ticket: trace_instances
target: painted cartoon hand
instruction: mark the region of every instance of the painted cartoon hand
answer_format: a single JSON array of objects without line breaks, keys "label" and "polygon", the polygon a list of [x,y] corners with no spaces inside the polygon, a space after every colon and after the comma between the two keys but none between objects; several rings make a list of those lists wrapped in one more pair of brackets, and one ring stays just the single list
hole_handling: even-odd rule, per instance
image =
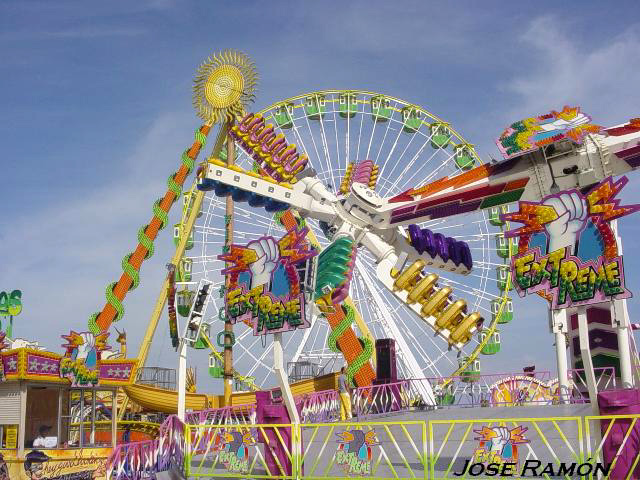
[{"label": "painted cartoon hand", "polygon": [[553,207],[559,218],[548,223],[544,226],[549,238],[549,253],[564,247],[570,247],[572,254],[579,234],[585,225],[588,214],[588,210],[585,199],[577,192],[574,191],[569,193],[565,193],[546,199],[542,204]]},{"label": "painted cartoon hand", "polygon": [[270,237],[266,237],[259,240],[250,242],[247,247],[256,252],[257,260],[250,265],[249,267],[252,277],[251,284],[251,288],[261,285],[269,283],[271,279],[272,272],[276,269],[279,258],[279,249],[275,240]]},{"label": "painted cartoon hand", "polygon": [[509,429],[505,427],[493,427],[492,429],[496,435],[491,441],[491,452],[495,452],[496,454],[501,455],[504,448],[509,441],[511,436]]},{"label": "painted cartoon hand", "polygon": [[78,352],[76,358],[81,359],[86,359],[91,350],[95,347],[95,336],[91,333],[85,332],[80,335],[84,343],[78,346]]}]

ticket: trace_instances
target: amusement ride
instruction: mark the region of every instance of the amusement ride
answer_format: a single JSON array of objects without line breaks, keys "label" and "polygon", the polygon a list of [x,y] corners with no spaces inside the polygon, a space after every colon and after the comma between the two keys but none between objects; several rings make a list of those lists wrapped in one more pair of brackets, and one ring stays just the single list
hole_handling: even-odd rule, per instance
[{"label": "amusement ride", "polygon": [[[357,386],[370,385],[375,376],[375,339],[394,338],[400,378],[439,378],[441,383],[462,373],[480,375],[480,357],[500,351],[499,326],[513,319],[513,306],[509,297],[508,262],[516,244],[503,238],[506,223],[499,219],[513,193],[498,194],[471,209],[448,213],[427,209],[424,214],[397,215],[398,208],[413,209],[412,187],[471,173],[482,163],[473,148],[449,123],[421,107],[385,94],[353,90],[314,91],[274,103],[258,112],[239,114],[253,95],[256,74],[249,60],[241,54],[224,52],[201,65],[194,90],[194,106],[207,123],[195,134],[200,142],[216,121],[221,126],[212,152],[200,166],[194,184],[183,193],[181,221],[172,227],[176,250],[171,262],[174,279],[164,283],[138,358],[143,366],[168,293],[173,285],[173,317],[188,317],[200,281],[212,282],[207,315],[202,324],[203,335],[193,346],[210,350],[210,375],[224,378],[225,344],[233,343],[233,375],[238,389],[253,390],[274,386],[273,346],[263,335],[255,336],[251,325],[236,324],[232,335],[223,335],[225,298],[217,293],[225,284],[225,261],[217,257],[232,243],[247,243],[267,235],[278,238],[286,234],[292,224],[308,229],[307,240],[319,255],[338,240],[348,246],[349,265],[341,281],[330,283],[324,287],[343,290],[342,312],[329,313],[316,300],[323,295],[315,281],[319,259],[306,261],[305,297],[308,328],[289,331],[283,340],[290,376],[303,369],[316,375],[337,371],[346,361],[348,378]],[[93,317],[102,331],[123,312],[120,285],[136,285],[132,257],[125,257],[123,278],[107,290],[108,302],[100,315]],[[435,401],[432,389],[425,382],[416,393],[427,404]],[[412,293],[412,286],[419,278],[394,278],[393,273],[409,270],[425,280]],[[158,211],[163,202],[155,204],[152,225],[166,223],[166,215]],[[217,173],[241,177],[242,190],[236,189]],[[141,232],[139,249],[151,246],[148,228]],[[194,169],[193,148],[183,155],[190,169]],[[263,149],[271,142],[272,153],[266,158]],[[173,179],[168,192],[177,195]],[[177,324],[172,334],[177,347]]]},{"label": "amusement ride", "polygon": [[[197,69],[192,102],[203,123],[195,132],[193,144],[183,152],[178,170],[169,177],[165,195],[153,203],[151,221],[139,229],[137,247],[123,258],[121,278],[107,286],[105,307],[89,317],[87,330],[64,335],[66,354],[46,357],[59,363],[59,376],[82,388],[111,385],[115,395],[92,392],[92,403],[83,396],[69,417],[82,439],[82,424],[93,421],[116,424],[151,435],[169,431],[146,420],[130,420],[141,412],[179,415],[170,424],[171,435],[180,435],[178,423],[202,411],[260,404],[267,392],[272,402],[282,401],[287,408],[276,423],[300,424],[300,396],[335,390],[338,370],[345,366],[347,382],[359,391],[358,401],[373,402],[369,388],[409,380],[410,405],[434,410],[453,403],[456,381],[471,385],[481,377],[481,358],[499,353],[515,313],[510,295],[536,293],[550,302],[549,327],[555,338],[559,378],[542,380],[533,374],[516,379],[518,399],[505,381],[492,386],[495,404],[523,405],[553,398],[553,403],[571,403],[570,393],[580,380],[596,411],[598,383],[593,368],[613,368],[623,387],[637,386],[638,357],[628,313],[616,219],[639,210],[640,206],[621,206],[616,196],[627,181],[619,176],[640,166],[640,120],[607,129],[596,125],[576,106],[514,123],[497,140],[504,160],[483,163],[473,147],[450,123],[422,107],[390,95],[353,89],[311,91],[277,101],[258,111],[251,111],[259,76],[247,55],[228,49],[211,56]],[[152,254],[159,231],[170,229],[175,248],[136,358],[127,359],[126,332],[117,330],[118,353],[108,346],[111,331],[125,315],[125,296],[139,284],[141,266]],[[151,345],[157,335],[167,335],[178,354],[176,388],[143,382]],[[224,395],[198,392],[193,370],[188,368],[191,349],[208,353],[207,374],[222,381]],[[4,356],[2,378],[30,374],[11,369],[12,357],[36,355],[29,349]],[[169,213],[173,205],[181,209],[179,222],[170,226]],[[610,262],[584,266],[577,257]],[[570,376],[569,369],[582,368],[580,377]],[[387,386],[390,399],[400,394]],[[574,280],[588,286],[571,289]],[[345,442],[354,435],[343,431]],[[375,435],[365,436],[373,446]]]},{"label": "amusement ride", "polygon": [[[235,244],[256,242],[266,236],[280,238],[292,229],[307,229],[306,238],[315,255],[298,268],[305,304],[305,328],[292,328],[282,340],[290,377],[296,380],[296,372],[307,371],[307,377],[335,371],[346,362],[348,378],[356,386],[370,385],[375,377],[375,340],[394,338],[399,378],[438,378],[438,390],[446,386],[454,376],[472,379],[481,373],[480,358],[500,352],[501,332],[514,317],[509,261],[518,251],[517,238],[507,238],[509,205],[518,200],[537,200],[571,184],[571,175],[553,176],[553,169],[537,164],[554,162],[560,168],[577,156],[608,158],[619,137],[589,134],[580,152],[572,141],[557,142],[534,159],[515,158],[484,165],[471,145],[447,122],[421,107],[389,95],[357,90],[330,90],[310,92],[276,102],[256,113],[246,113],[255,96],[257,72],[246,55],[230,50],[214,55],[201,65],[194,80],[193,104],[205,124],[196,132],[194,145],[183,154],[181,167],[168,181],[168,193],[154,204],[152,222],[140,230],[138,248],[123,259],[123,276],[108,287],[105,309],[89,318],[92,333],[104,332],[122,317],[124,296],[139,283],[138,267],[153,251],[154,237],[168,222],[167,211],[181,196],[182,220],[173,226],[174,254],[138,356],[139,368],[144,365],[168,295],[176,304],[169,305],[170,333],[175,348],[180,342],[177,319],[191,315],[199,284],[210,285],[203,301],[210,306],[198,325],[189,345],[210,351],[209,374],[225,380],[225,398],[229,398],[232,377],[239,391],[254,391],[288,382],[273,375],[274,342],[268,342],[266,334],[256,335],[250,320],[233,325],[225,317],[229,259],[221,255]],[[321,254],[337,246],[346,265],[322,278]],[[610,157],[600,169],[577,177],[585,185],[623,171]],[[196,157],[214,126],[218,126],[217,138],[210,154],[196,167]],[[423,382],[415,393],[427,405],[437,401],[429,382]],[[198,170],[191,187],[181,191],[189,172]],[[273,275],[287,276],[283,264]],[[567,119],[579,111],[563,111]]]}]

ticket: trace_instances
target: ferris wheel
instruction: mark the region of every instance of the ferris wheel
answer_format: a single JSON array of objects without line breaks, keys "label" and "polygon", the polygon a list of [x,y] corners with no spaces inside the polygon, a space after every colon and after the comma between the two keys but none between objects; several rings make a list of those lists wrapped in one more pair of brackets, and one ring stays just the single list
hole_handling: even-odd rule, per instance
[{"label": "ferris wheel", "polygon": [[[472,146],[461,137],[450,124],[418,106],[387,95],[355,90],[328,90],[307,93],[274,103],[257,114],[291,145],[308,156],[307,170],[325,194],[340,203],[356,182],[379,198],[397,198],[410,189],[463,174],[481,163]],[[395,338],[399,377],[408,378],[447,378],[465,373],[467,379],[479,374],[479,355],[497,353],[501,345],[497,325],[512,318],[507,262],[513,250],[501,234],[503,226],[498,214],[504,206],[456,213],[397,228],[407,241],[420,242],[421,235],[436,236],[450,242],[464,242],[468,247],[465,258],[452,267],[452,261],[425,267],[441,290],[451,294],[450,303],[463,301],[465,312],[475,312],[485,323],[457,342],[450,342],[379,278],[379,259],[366,242],[358,245],[346,304],[350,326],[361,340],[365,362],[373,360],[371,341],[382,338]],[[187,313],[195,293],[192,287],[202,279],[213,281],[214,288],[224,285],[224,262],[218,259],[225,244],[228,223],[232,222],[234,243],[247,243],[266,235],[280,237],[286,233],[278,202],[274,208],[252,207],[248,202],[235,202],[232,219],[225,212],[225,198],[207,190],[193,229],[188,233],[180,223],[175,226],[174,237],[178,241],[181,235],[189,235],[186,252],[178,267],[182,287],[177,290],[178,309]],[[282,341],[291,381],[301,365],[316,375],[338,370],[345,361],[335,342],[335,329],[321,312],[308,309],[309,328],[286,333]],[[253,335],[252,329],[240,323],[235,326],[234,369],[262,388],[273,386],[273,345],[268,338]],[[296,215],[298,225],[309,227],[310,241],[320,252],[332,245],[337,226],[316,217]],[[236,141],[236,165],[239,171],[258,171],[255,158],[242,142]],[[223,299],[214,294],[209,322],[211,339],[222,329]],[[185,194],[184,214],[185,219],[194,192]],[[210,371],[218,371],[213,360]],[[221,161],[227,160],[222,149]]]}]

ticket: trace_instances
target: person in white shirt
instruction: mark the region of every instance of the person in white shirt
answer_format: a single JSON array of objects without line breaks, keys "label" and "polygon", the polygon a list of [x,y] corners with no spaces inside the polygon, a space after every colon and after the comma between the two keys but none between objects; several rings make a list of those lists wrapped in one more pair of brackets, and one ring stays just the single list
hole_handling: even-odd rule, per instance
[{"label": "person in white shirt", "polygon": [[39,428],[39,433],[33,443],[33,448],[53,448],[57,447],[57,437],[47,436],[47,433],[53,428],[50,426],[44,425]]}]

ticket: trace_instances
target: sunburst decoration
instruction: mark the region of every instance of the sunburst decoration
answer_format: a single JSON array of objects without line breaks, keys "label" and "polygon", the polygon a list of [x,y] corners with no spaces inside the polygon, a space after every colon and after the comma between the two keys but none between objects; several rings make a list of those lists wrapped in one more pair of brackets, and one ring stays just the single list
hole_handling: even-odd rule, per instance
[{"label": "sunburst decoration", "polygon": [[230,121],[245,114],[245,106],[254,99],[258,76],[253,63],[248,56],[241,52],[233,50],[225,50],[212,55],[200,66],[194,79],[193,96],[193,104],[199,116],[206,122],[217,123],[225,120]]}]

